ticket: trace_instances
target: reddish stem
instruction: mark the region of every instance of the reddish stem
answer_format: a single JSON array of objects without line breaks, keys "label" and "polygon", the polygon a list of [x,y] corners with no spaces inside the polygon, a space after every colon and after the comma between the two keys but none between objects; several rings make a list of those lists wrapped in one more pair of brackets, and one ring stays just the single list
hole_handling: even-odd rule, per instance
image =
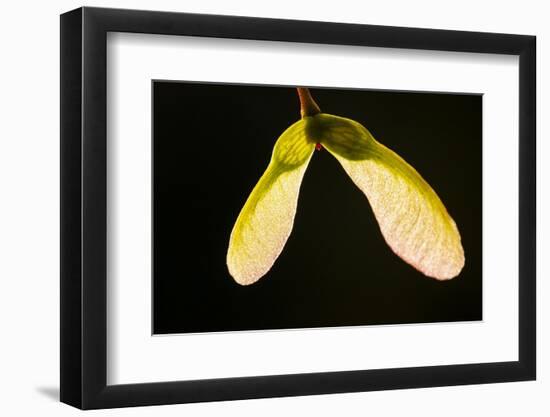
[{"label": "reddish stem", "polygon": [[300,111],[302,118],[306,117],[313,116],[321,112],[319,107],[312,97],[310,92],[308,88],[297,88],[298,95],[300,100],[301,109]]}]

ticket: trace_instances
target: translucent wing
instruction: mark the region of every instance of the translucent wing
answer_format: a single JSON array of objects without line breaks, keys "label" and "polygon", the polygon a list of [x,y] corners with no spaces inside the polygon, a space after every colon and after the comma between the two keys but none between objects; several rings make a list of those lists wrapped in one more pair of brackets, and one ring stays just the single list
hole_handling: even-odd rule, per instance
[{"label": "translucent wing", "polygon": [[297,205],[299,191],[302,179],[316,144],[307,141],[304,121],[300,120],[288,128],[277,141],[269,165],[250,195],[240,213],[232,230],[227,255],[227,264],[230,273],[237,283],[244,285],[252,284],[268,272],[282,251],[292,229]]},{"label": "translucent wing", "polygon": [[315,122],[317,126],[312,129],[320,139],[321,143],[335,156],[352,180],[368,199],[387,243],[395,253],[408,263],[426,275],[441,280],[451,279],[459,274],[463,267],[465,260],[459,232],[455,223],[435,192],[416,170],[395,153],[376,141],[367,129],[360,124],[352,120],[320,113]]}]

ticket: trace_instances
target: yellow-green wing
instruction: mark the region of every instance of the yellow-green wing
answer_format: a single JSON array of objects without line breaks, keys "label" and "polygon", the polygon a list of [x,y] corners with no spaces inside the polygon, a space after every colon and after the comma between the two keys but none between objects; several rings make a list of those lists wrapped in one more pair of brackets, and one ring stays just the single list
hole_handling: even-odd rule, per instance
[{"label": "yellow-green wing", "polygon": [[244,285],[252,284],[268,272],[282,251],[292,229],[297,205],[299,191],[303,176],[313,153],[315,144],[308,141],[305,134],[304,122],[300,120],[288,128],[276,142],[269,165],[249,196],[236,221],[231,234],[227,256],[227,265],[230,273],[237,283]]},{"label": "yellow-green wing", "polygon": [[352,120],[324,114],[320,114],[312,131],[321,138],[321,143],[333,154],[356,185],[367,196],[386,242],[397,255],[427,276],[441,280],[451,279],[457,276],[463,268],[465,260],[459,232],[454,221],[435,192],[416,170],[395,153],[376,141],[367,129],[360,124]]}]

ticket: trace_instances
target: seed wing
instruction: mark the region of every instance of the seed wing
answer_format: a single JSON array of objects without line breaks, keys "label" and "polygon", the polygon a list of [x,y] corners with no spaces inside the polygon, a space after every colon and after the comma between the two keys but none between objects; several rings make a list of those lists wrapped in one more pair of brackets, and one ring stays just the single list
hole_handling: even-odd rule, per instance
[{"label": "seed wing", "polygon": [[322,116],[329,118],[323,134],[322,143],[336,158],[352,180],[368,199],[386,242],[395,253],[405,261],[427,276],[441,280],[451,279],[457,276],[463,268],[465,260],[459,232],[454,221],[435,192],[416,170],[394,152],[377,142],[366,128],[353,120],[327,115]]},{"label": "seed wing", "polygon": [[227,256],[227,265],[230,273],[238,284],[247,285],[254,283],[269,271],[281,252],[292,230],[297,206],[300,185],[314,149],[315,144],[308,141],[305,134],[303,121],[294,124],[281,135],[275,146],[271,160],[266,170],[250,194],[236,221],[231,234]]}]

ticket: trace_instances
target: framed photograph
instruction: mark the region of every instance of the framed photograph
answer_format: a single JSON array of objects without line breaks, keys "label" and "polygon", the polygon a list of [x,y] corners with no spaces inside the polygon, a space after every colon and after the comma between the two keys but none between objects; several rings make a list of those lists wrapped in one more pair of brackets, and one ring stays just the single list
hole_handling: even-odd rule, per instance
[{"label": "framed photograph", "polygon": [[533,380],[536,374],[535,253],[536,238],[535,149],[535,37],[531,36],[84,7],[61,15],[61,401],[85,409]]}]

